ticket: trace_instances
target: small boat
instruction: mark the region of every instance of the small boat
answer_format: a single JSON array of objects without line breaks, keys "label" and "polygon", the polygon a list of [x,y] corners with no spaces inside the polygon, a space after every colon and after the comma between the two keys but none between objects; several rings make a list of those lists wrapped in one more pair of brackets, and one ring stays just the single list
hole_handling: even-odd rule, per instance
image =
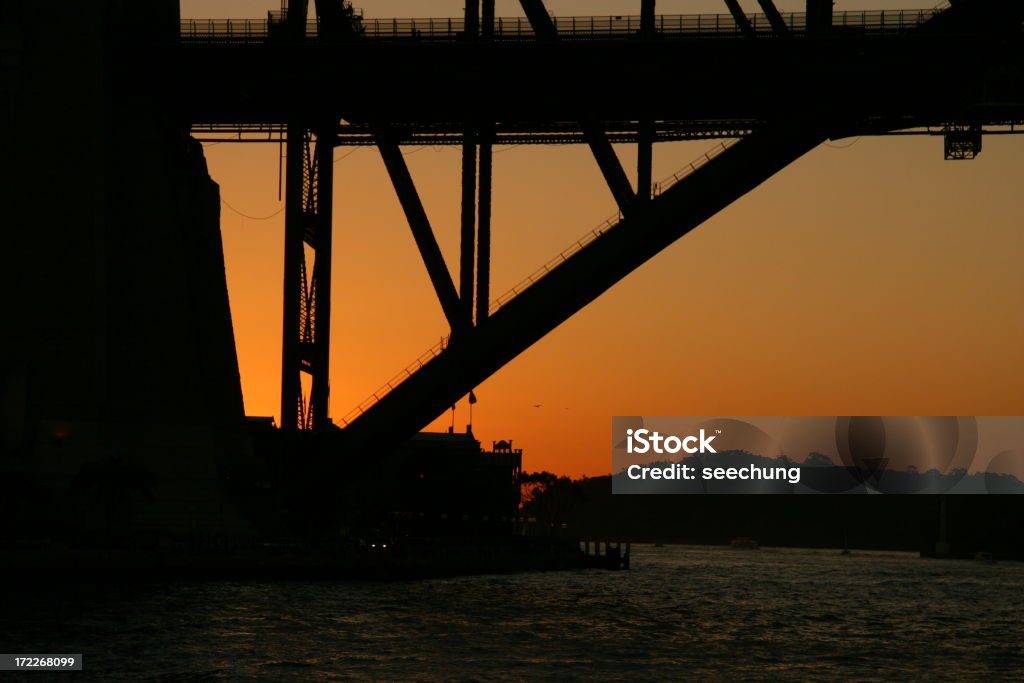
[{"label": "small boat", "polygon": [[733,539],[730,543],[730,548],[738,550],[759,550],[760,546],[756,540],[748,537],[741,537]]}]

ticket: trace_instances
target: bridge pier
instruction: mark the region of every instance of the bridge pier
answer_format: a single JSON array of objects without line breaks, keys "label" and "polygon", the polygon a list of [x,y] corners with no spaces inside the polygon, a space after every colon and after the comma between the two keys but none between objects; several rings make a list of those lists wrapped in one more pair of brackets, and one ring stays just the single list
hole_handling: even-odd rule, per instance
[{"label": "bridge pier", "polygon": [[[254,531],[227,485],[228,478],[253,469],[253,454],[246,431],[220,229],[220,190],[209,175],[201,144],[189,136],[187,124],[148,83],[155,67],[149,59],[123,59],[123,51],[175,40],[178,22],[176,1],[81,0],[69,3],[37,2],[4,3],[0,25],[0,125],[12,133],[3,146],[8,173],[0,187],[4,234],[0,255],[0,279],[5,321],[0,347],[0,539],[45,539],[69,577],[79,570],[76,556],[62,550],[93,539],[105,549],[157,549],[228,538],[242,542]],[[68,104],[74,102],[74,132],[69,130]]]}]

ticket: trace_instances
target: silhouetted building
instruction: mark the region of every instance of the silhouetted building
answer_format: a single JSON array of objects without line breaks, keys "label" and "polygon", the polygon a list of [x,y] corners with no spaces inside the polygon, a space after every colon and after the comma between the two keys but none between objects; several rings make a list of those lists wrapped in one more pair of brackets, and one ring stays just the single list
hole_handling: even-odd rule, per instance
[{"label": "silhouetted building", "polygon": [[436,433],[424,432],[413,437],[384,459],[378,474],[357,488],[371,492],[373,503],[365,508],[376,512],[369,512],[361,525],[391,536],[492,536],[509,535],[514,532],[520,497],[519,482],[523,452],[508,447],[485,451],[471,433]]},{"label": "silhouetted building", "polygon": [[0,187],[5,242],[0,254],[4,321],[0,347],[0,480],[23,482],[22,494],[3,498],[6,535],[85,539],[95,534],[124,543],[203,542],[249,533],[224,496],[224,468],[250,458],[227,293],[219,223],[219,188],[209,177],[200,144],[189,137],[188,125],[147,95],[146,65],[122,59],[126,40],[152,44],[177,32],[177,0],[6,1],[0,14],[0,125],[8,134],[4,147],[8,173]]}]

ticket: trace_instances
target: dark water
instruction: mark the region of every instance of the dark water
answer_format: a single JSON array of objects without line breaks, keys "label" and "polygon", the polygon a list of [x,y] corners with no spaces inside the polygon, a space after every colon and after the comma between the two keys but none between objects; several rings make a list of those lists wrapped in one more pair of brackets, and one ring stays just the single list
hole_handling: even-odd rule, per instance
[{"label": "dark water", "polygon": [[[169,583],[84,590],[67,586],[45,591],[7,591],[0,621],[0,652],[84,652],[85,673],[60,675],[60,679],[188,681],[251,680],[312,681],[360,679],[387,680],[532,680],[681,679],[902,680],[911,679],[1024,680],[1024,564],[926,560],[905,554],[859,553],[843,558],[835,551],[780,550],[742,551],[688,547],[634,548],[634,569],[617,573],[595,571],[474,577],[386,584],[277,582],[255,583]],[[55,674],[24,675],[24,680],[53,680]]]}]

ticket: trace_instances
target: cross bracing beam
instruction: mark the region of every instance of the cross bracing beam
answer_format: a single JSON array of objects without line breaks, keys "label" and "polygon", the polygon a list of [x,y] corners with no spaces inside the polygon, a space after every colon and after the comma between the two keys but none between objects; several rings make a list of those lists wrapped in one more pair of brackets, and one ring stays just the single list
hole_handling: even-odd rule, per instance
[{"label": "cross bracing beam", "polygon": [[376,138],[378,148],[408,222],[414,238],[443,311],[453,332],[465,326],[466,320],[454,282],[450,274],[405,160],[390,128],[382,125],[378,127]]},{"label": "cross bracing beam", "polygon": [[604,131],[597,122],[589,121],[581,121],[585,136],[605,180],[621,212],[625,214],[631,210],[636,198],[636,194],[631,185],[628,177],[609,140]]},{"label": "cross bracing beam", "polygon": [[788,36],[792,34],[790,28],[786,23],[782,15],[775,5],[773,0],[757,0],[770,24],[774,33],[779,36]]},{"label": "cross bracing beam", "polygon": [[[584,135],[606,182],[621,212],[625,214],[631,210],[636,199],[636,195],[618,158],[600,123],[587,117],[582,117],[581,124]],[[521,0],[521,4],[536,35],[543,40],[553,42],[558,40],[557,27],[545,8],[543,0]]]},{"label": "cross bracing beam", "polygon": [[750,20],[739,4],[738,0],[725,0],[725,3],[741,32],[745,37],[752,38],[756,37],[756,32]]},{"label": "cross bracing beam", "polygon": [[[325,125],[312,129],[299,122],[288,126],[287,161],[287,186],[285,226],[282,362],[281,427],[287,431],[323,429],[328,423],[330,324],[331,304],[333,173],[333,151],[334,125]],[[303,388],[302,377],[305,373],[309,378],[309,392]]]}]

